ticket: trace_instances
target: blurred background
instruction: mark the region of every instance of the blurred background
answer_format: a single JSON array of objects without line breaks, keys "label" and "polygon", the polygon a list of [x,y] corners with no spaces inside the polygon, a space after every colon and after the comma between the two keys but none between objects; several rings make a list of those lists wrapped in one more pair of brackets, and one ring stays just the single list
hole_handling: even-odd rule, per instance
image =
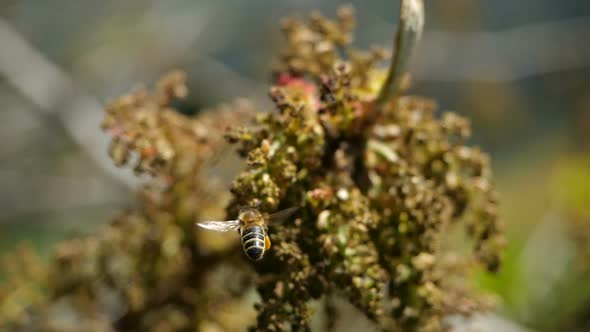
[{"label": "blurred background", "polygon": [[[187,70],[191,94],[180,110],[190,114],[243,96],[252,99],[262,111],[270,108],[266,84],[273,58],[281,44],[279,20],[286,15],[306,16],[314,8],[331,17],[342,2],[301,0],[279,1],[182,0],[160,1],[79,1],[1,0],[0,9],[0,255],[8,253],[23,241],[29,242],[47,257],[53,244],[70,237],[90,233],[133,202],[133,189],[140,183],[129,171],[114,168],[106,153],[108,136],[100,131],[102,105],[140,83],[150,83],[171,68]],[[472,119],[474,143],[491,153],[509,244],[504,268],[498,276],[477,276],[481,289],[495,291],[503,302],[496,318],[532,331],[590,331],[590,250],[582,245],[590,236],[590,43],[590,2],[582,0],[493,0],[426,0],[426,32],[412,64],[414,76],[410,93],[436,98],[442,110],[454,110]],[[355,46],[364,47],[379,44],[391,48],[398,15],[399,1],[352,1],[359,19]]]}]

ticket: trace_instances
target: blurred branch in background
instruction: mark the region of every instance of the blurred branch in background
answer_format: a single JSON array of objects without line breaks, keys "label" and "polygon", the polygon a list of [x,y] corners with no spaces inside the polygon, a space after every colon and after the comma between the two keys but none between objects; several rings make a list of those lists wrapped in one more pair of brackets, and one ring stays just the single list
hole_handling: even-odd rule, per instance
[{"label": "blurred branch in background", "polygon": [[579,18],[525,25],[497,32],[463,32],[427,31],[424,35],[411,70],[418,80],[443,81],[485,81],[492,82],[511,81],[542,74],[579,68],[590,65],[590,45],[584,41],[590,40],[590,18]]},{"label": "blurred branch in background", "polygon": [[[212,55],[222,49],[230,49],[234,52],[241,55],[233,44],[235,36],[239,34],[239,26],[230,24],[220,24],[220,22],[236,22],[240,14],[231,10],[223,3],[196,2],[184,4],[152,2],[124,15],[124,20],[107,17],[97,23],[89,32],[81,50],[75,56],[74,70],[88,76],[89,84],[109,85],[107,96],[117,95],[131,84],[138,81],[151,80],[174,67],[181,67],[188,71],[194,92],[190,99],[200,105],[213,106],[217,103],[238,97],[244,97],[261,99],[267,95],[265,86],[234,71],[229,65],[218,60]],[[102,85],[97,89],[105,89]]]},{"label": "blurred branch in background", "polygon": [[117,178],[130,186],[134,186],[137,180],[128,174],[124,174],[118,170],[109,161],[105,154],[110,140],[100,130],[97,125],[102,118],[103,112],[102,105],[95,99],[79,90],[73,83],[66,74],[48,60],[30,45],[4,21],[0,19],[0,39],[3,45],[0,55],[0,74],[6,78],[9,83],[36,105],[41,115],[48,123],[55,124],[64,131],[101,167],[108,171],[110,175]]},{"label": "blurred branch in background", "polygon": [[9,218],[38,211],[61,210],[84,207],[89,207],[111,203],[115,204],[120,199],[117,195],[115,188],[107,183],[100,177],[85,178],[62,176],[36,175],[26,175],[18,171],[12,171],[0,170],[0,186],[7,188],[12,188],[10,195],[2,196],[4,200],[2,218]]},{"label": "blurred branch in background", "polygon": [[[54,125],[54,133],[63,132],[69,137],[103,169],[111,176],[134,188],[139,181],[128,172],[122,172],[112,165],[106,154],[108,143],[106,136],[101,132],[98,124],[103,115],[103,105],[94,97],[82,91],[64,71],[45,57],[7,23],[0,19],[0,39],[3,45],[0,55],[0,75],[6,78],[8,82],[35,105],[44,123]],[[153,38],[166,42],[158,49],[162,54],[155,58],[166,59],[166,63],[176,64],[188,61],[190,56],[198,65],[194,76],[211,78],[211,83],[224,82],[224,90],[243,93],[255,100],[260,100],[266,90],[263,86],[240,76],[218,61],[206,55],[192,56],[190,52],[207,20],[195,20],[194,14],[184,18],[178,16],[182,13],[161,10],[156,9],[148,10],[144,17],[142,27],[146,33],[153,32]],[[96,52],[88,52],[85,57],[93,57]],[[81,62],[93,60],[82,56]],[[154,72],[158,68],[150,68]],[[103,66],[111,63],[107,61]]]}]

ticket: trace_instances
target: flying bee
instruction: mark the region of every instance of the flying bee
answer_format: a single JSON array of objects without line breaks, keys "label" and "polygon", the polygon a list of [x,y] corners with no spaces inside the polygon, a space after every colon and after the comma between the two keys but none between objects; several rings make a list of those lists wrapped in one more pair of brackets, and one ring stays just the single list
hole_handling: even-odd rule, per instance
[{"label": "flying bee", "polygon": [[261,213],[259,210],[253,207],[248,207],[240,209],[238,219],[223,221],[206,221],[196,224],[203,228],[220,232],[225,232],[234,230],[238,230],[241,238],[243,249],[247,257],[254,261],[258,261],[262,259],[266,250],[270,250],[271,243],[267,233],[268,228],[266,223],[279,222],[284,220],[294,213],[299,207],[293,207],[282,210],[272,214]]}]

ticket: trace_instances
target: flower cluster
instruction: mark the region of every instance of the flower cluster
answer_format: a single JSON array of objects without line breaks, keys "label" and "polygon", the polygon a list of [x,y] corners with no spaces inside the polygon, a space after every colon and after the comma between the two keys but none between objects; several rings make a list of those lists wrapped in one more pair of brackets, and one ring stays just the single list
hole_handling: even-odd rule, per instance
[{"label": "flower cluster", "polygon": [[[259,204],[265,212],[295,206],[302,207],[292,223],[270,226],[270,238],[277,245],[257,268],[264,283],[259,287],[262,298],[256,330],[300,330],[309,315],[304,303],[339,291],[369,318],[386,329],[442,328],[441,317],[447,314],[474,310],[479,306],[458,283],[454,283],[445,275],[458,267],[448,259],[444,238],[453,224],[462,222],[473,241],[473,260],[464,257],[462,264],[466,271],[469,262],[481,262],[492,272],[499,267],[499,253],[504,241],[497,217],[497,199],[492,187],[489,158],[478,149],[464,145],[470,134],[469,121],[453,113],[444,113],[440,119],[436,117],[436,103],[421,97],[397,97],[382,105],[374,103],[386,73],[378,67],[381,53],[364,53],[350,50],[352,19],[351,9],[347,7],[339,12],[339,18],[333,22],[314,13],[308,25],[292,18],[285,22],[285,32],[288,43],[283,53],[271,95],[278,112],[259,116],[255,127],[232,132],[231,136],[248,162],[248,167],[234,182],[232,190],[234,199],[228,210],[232,216],[240,205]],[[345,49],[346,58],[339,58],[337,48]]]}]

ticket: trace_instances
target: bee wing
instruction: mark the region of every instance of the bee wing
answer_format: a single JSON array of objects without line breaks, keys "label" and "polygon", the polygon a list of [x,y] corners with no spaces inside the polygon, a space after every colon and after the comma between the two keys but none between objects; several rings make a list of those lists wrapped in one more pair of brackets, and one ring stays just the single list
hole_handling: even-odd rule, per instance
[{"label": "bee wing", "polygon": [[203,228],[220,232],[225,232],[229,231],[236,230],[238,229],[240,225],[239,220],[230,220],[226,221],[205,221],[201,223],[199,223],[195,224]]},{"label": "bee wing", "polygon": [[269,222],[280,222],[285,220],[299,209],[299,207],[292,207],[274,213],[270,215],[269,216],[268,218]]}]

